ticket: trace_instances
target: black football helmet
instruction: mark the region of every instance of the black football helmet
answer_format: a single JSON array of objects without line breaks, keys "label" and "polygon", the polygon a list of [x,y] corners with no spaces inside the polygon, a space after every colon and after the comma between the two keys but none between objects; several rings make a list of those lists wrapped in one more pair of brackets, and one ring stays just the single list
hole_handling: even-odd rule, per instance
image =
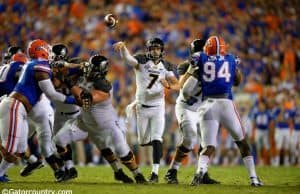
[{"label": "black football helmet", "polygon": [[[158,38],[154,37],[156,38],[152,38],[148,40],[146,44],[147,50],[147,56],[151,59],[161,59],[163,56],[164,48],[164,44],[162,40]],[[160,48],[161,52],[158,54],[157,54],[151,51],[155,48]]]},{"label": "black football helmet", "polygon": [[192,41],[190,45],[190,54],[193,54],[197,52],[203,51],[203,48],[206,42],[206,40],[202,39],[196,39]]},{"label": "black football helmet", "polygon": [[55,61],[60,60],[67,60],[68,58],[68,50],[67,46],[61,43],[57,43],[59,44],[54,44],[52,47],[52,51],[54,55],[54,59]]},{"label": "black football helmet", "polygon": [[7,52],[4,53],[3,60],[3,64],[6,64],[10,62],[12,56],[17,53],[22,52],[23,52],[23,49],[19,46],[12,46],[7,49]]},{"label": "black football helmet", "polygon": [[108,67],[109,63],[107,58],[101,55],[95,55],[91,57],[90,56],[89,63],[86,63],[84,66],[83,73],[84,71],[84,76],[90,79],[100,78],[101,77],[105,77],[108,71]]}]

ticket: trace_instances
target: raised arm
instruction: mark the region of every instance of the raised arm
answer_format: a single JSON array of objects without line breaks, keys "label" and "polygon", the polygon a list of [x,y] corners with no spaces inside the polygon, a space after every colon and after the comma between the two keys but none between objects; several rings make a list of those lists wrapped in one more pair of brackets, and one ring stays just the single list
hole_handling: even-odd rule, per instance
[{"label": "raised arm", "polygon": [[120,41],[120,42],[115,43],[113,46],[116,51],[120,52],[120,54],[121,58],[125,60],[126,63],[136,68],[138,68],[138,63],[137,59],[132,56],[126,46],[125,43]]}]

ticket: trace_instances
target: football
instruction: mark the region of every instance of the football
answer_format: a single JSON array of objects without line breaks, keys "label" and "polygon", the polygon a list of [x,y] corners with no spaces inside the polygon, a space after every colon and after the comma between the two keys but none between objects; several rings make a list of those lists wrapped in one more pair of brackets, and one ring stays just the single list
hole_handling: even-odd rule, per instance
[{"label": "football", "polygon": [[106,26],[110,28],[113,28],[117,25],[118,21],[117,17],[115,15],[111,14],[107,14],[106,16],[105,14],[104,21]]}]

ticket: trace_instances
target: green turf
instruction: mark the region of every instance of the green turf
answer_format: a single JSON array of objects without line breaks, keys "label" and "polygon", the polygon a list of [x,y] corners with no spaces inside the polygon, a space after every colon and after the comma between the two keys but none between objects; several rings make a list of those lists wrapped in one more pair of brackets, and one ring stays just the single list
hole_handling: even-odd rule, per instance
[{"label": "green turf", "polygon": [[[176,194],[186,193],[197,194],[206,193],[211,194],[215,193],[226,194],[224,193],[232,194],[237,193],[241,194],[248,193],[254,194],[258,193],[273,194],[282,193],[289,194],[300,193],[300,168],[292,167],[278,167],[280,168],[265,167],[257,168],[258,173],[265,186],[258,188],[254,188],[249,186],[247,173],[244,167],[210,167],[210,176],[222,182],[222,185],[202,185],[198,187],[191,187],[189,184],[193,177],[194,172],[194,168],[190,167],[182,167],[178,175],[180,183],[179,185],[169,185],[164,182],[163,177],[167,170],[167,168],[161,168],[160,173],[160,183],[153,185],[135,185],[137,184],[127,185],[116,182],[113,178],[112,170],[109,167],[103,166],[98,167],[78,167],[79,175],[77,179],[67,182],[55,184],[52,171],[47,167],[38,170],[30,176],[25,178],[19,176],[20,167],[12,167],[8,172],[9,177],[14,181],[7,184],[0,184],[0,189],[3,193],[3,189],[10,189],[11,193],[17,194],[18,189],[39,190],[45,189],[54,190],[58,193],[63,194],[68,194],[62,190],[72,190],[72,194],[78,193],[83,194],[90,193],[117,194],[115,193],[126,194],[152,194],[156,193],[163,194],[169,193]],[[141,170],[147,177],[150,173],[150,168],[146,167]],[[127,170],[126,174],[130,174]]]}]

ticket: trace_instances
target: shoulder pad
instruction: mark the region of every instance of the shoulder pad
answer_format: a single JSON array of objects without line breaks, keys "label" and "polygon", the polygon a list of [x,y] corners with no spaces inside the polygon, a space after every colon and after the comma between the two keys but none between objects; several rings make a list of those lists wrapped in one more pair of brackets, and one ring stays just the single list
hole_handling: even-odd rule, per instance
[{"label": "shoulder pad", "polygon": [[94,84],[94,88],[97,90],[103,91],[104,92],[109,93],[109,92],[112,88],[112,86],[110,82],[108,80],[104,79],[99,79],[95,80]]},{"label": "shoulder pad", "polygon": [[144,54],[137,54],[133,56],[135,57],[133,58],[136,58],[139,64],[144,64],[149,60],[147,56]]},{"label": "shoulder pad", "polygon": [[175,69],[174,65],[167,61],[162,60],[164,67],[169,71],[174,71]]}]

